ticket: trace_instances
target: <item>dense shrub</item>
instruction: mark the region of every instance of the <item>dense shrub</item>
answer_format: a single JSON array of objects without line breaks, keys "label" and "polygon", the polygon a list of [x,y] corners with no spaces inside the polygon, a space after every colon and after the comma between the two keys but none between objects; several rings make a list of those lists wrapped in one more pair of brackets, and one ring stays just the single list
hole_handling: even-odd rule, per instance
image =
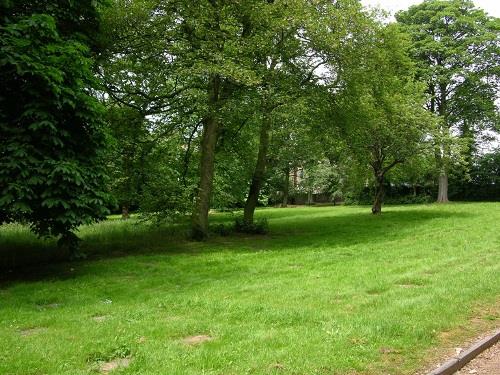
[{"label": "dense shrub", "polygon": [[236,232],[252,234],[264,234],[268,233],[268,222],[266,218],[256,220],[252,223],[247,222],[242,218],[236,218],[234,228]]}]

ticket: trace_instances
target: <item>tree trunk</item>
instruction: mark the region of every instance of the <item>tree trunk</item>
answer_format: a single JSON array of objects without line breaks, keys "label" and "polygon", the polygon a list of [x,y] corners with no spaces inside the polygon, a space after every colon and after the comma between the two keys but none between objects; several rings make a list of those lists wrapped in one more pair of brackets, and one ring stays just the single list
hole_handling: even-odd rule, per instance
[{"label": "tree trunk", "polygon": [[123,204],[125,205],[122,205],[122,220],[126,220],[129,219],[129,206],[127,204]]},{"label": "tree trunk", "polygon": [[[448,179],[447,162],[450,157],[450,152],[449,147],[445,143],[440,145],[440,156],[438,160],[440,168],[440,174],[438,178],[438,192],[437,203],[444,203],[448,202]],[[447,99],[446,94],[447,88],[445,83],[439,83],[440,97],[440,102],[438,112],[442,118],[444,123],[441,130],[443,136],[444,135],[449,136],[448,116]]]},{"label": "tree trunk", "polygon": [[290,176],[290,169],[288,166],[285,170],[285,177],[283,191],[283,196],[282,207],[287,207],[289,194]]},{"label": "tree trunk", "polygon": [[372,213],[375,214],[380,214],[381,212],[384,195],[384,175],[379,174],[376,178],[376,189],[374,201],[372,208]]},{"label": "tree trunk", "polygon": [[219,88],[220,84],[219,77],[216,75],[211,78],[209,90],[209,103],[211,107],[211,111],[205,118],[203,122],[203,130],[201,146],[200,175],[200,179],[192,217],[192,237],[197,240],[203,240],[207,238],[208,234],[208,215],[212,193],[215,159],[215,152],[218,135],[219,124],[216,110],[219,97]]},{"label": "tree trunk", "polygon": [[264,115],[262,121],[260,132],[259,149],[256,166],[253,174],[249,192],[247,198],[244,209],[244,222],[248,224],[252,224],[254,220],[254,213],[258,202],[258,198],[265,178],[265,174],[270,137],[271,119],[267,109],[264,109]]},{"label": "tree trunk", "polygon": [[437,202],[440,203],[445,203],[449,201],[448,198],[448,177],[446,169],[442,169],[438,179],[438,193]]},{"label": "tree trunk", "polygon": [[313,194],[312,190],[309,190],[307,194],[307,205],[312,205],[313,201]]},{"label": "tree trunk", "polygon": [[414,184],[412,184],[413,190],[413,196],[416,197],[417,195],[417,186],[414,182]]}]

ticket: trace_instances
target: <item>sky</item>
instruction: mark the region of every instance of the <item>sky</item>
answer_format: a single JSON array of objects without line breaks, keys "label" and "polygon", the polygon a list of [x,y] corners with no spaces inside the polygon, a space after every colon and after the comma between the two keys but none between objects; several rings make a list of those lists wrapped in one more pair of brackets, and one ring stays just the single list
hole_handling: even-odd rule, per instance
[{"label": "sky", "polygon": [[[391,12],[393,14],[397,11],[406,9],[410,6],[421,2],[424,0],[362,0],[362,3],[366,6],[378,6],[381,8]],[[473,0],[474,4],[478,7],[484,9],[490,16],[500,17],[500,0]]]}]

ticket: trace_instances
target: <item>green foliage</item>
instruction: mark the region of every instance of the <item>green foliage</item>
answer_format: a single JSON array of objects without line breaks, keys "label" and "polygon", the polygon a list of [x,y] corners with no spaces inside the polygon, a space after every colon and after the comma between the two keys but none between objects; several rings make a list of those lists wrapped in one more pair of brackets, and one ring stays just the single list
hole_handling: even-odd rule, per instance
[{"label": "green foliage", "polygon": [[423,109],[424,99],[423,86],[414,80],[414,66],[408,55],[409,44],[405,36],[396,25],[383,26],[376,24],[370,24],[372,32],[361,36],[361,44],[358,52],[363,51],[362,55],[355,54],[356,64],[345,70],[343,78],[343,89],[332,98],[332,112],[338,123],[339,129],[331,129],[330,136],[339,135],[345,143],[346,149],[352,159],[357,161],[352,169],[357,172],[365,167],[364,181],[366,185],[368,168],[372,170],[372,179],[376,184],[374,213],[378,213],[384,196],[384,181],[388,172],[398,165],[408,161],[430,148],[425,139],[435,126],[434,118]]},{"label": "green foliage", "polygon": [[59,34],[55,19],[49,15],[35,14],[0,27],[0,85],[2,89],[0,96],[0,222],[19,220],[28,222],[38,235],[63,235],[71,243],[69,232],[81,225],[104,217],[108,212],[107,207],[110,197],[103,189],[105,178],[103,166],[103,151],[106,141],[102,120],[102,108],[89,92],[94,83],[88,48],[80,42],[62,38]]},{"label": "green foliage", "polygon": [[415,195],[409,194],[411,195],[407,195],[399,197],[387,197],[385,201],[386,204],[395,204],[393,205],[402,204],[427,204],[432,202],[433,198],[429,195]]},{"label": "green foliage", "polygon": [[220,224],[211,225],[210,227],[210,231],[220,236],[228,236],[234,232],[234,227],[229,225],[224,225],[226,224],[218,223]]},{"label": "green foliage", "polygon": [[10,23],[16,23],[26,17],[37,14],[43,14],[51,16],[55,21],[58,34],[65,39],[67,38],[76,39],[85,44],[93,47],[97,47],[95,44],[100,25],[98,9],[101,5],[106,4],[108,0],[80,0],[76,1],[60,0],[0,0],[0,25],[3,26]]},{"label": "green foliage", "polygon": [[[495,103],[499,86],[499,69],[498,60],[500,44],[500,20],[486,15],[483,11],[475,7],[473,2],[468,0],[429,0],[396,14],[397,21],[410,36],[412,41],[411,54],[416,64],[418,78],[426,84],[428,96],[427,109],[441,117],[437,128],[433,135],[436,151],[437,168],[441,174],[446,174],[458,165],[470,164],[470,158],[474,150],[474,145],[480,132],[485,129],[498,129],[498,109]],[[467,142],[456,142],[456,135],[460,135]]]},{"label": "green foliage", "polygon": [[182,153],[182,149],[177,139],[171,139],[162,142],[158,142],[155,147],[148,156],[145,164],[144,179],[138,203],[140,214],[145,218],[156,222],[181,220],[189,213],[192,208],[192,192],[194,188],[191,176],[183,176],[183,162],[181,158]]},{"label": "green foliage", "polygon": [[452,176],[452,187],[450,190],[450,196],[455,200],[488,201],[500,201],[500,150],[498,149],[493,152],[476,156],[472,161],[472,165],[468,174],[469,178],[465,180],[459,176]]},{"label": "green foliage", "polygon": [[92,353],[87,356],[87,362],[91,364],[95,362],[104,362],[112,360],[118,358],[124,358],[128,357],[132,354],[130,348],[126,344],[122,344],[117,347],[113,349],[111,349],[107,352],[96,352]]},{"label": "green foliage", "polygon": [[152,150],[155,144],[148,129],[148,123],[143,116],[133,109],[126,107],[109,107],[106,113],[107,121],[110,131],[112,137],[109,141],[109,145],[108,168],[110,176],[111,190],[120,207],[126,210],[139,206],[140,196],[142,193],[147,176],[151,167],[147,163]]},{"label": "green foliage", "polygon": [[259,235],[267,234],[269,230],[268,222],[266,218],[261,218],[250,223],[239,217],[235,219],[234,227],[235,231],[240,233],[255,234],[261,234]]}]

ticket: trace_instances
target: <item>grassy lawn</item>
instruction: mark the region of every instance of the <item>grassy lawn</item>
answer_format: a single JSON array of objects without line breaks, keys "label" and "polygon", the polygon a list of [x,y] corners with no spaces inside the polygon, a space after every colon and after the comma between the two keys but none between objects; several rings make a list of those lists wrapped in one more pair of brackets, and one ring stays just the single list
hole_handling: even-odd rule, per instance
[{"label": "grassy lawn", "polygon": [[[206,243],[191,243],[166,228],[151,228],[143,224],[113,220],[82,229],[85,250],[93,255],[90,260],[43,267],[43,271],[0,283],[0,374],[88,374],[99,372],[103,362],[123,357],[131,359],[128,367],[118,368],[114,374],[411,374],[425,364],[431,350],[440,346],[443,333],[468,325],[472,318],[486,322],[487,326],[498,326],[499,316],[479,307],[497,305],[500,294],[500,203],[385,207],[382,217],[371,216],[367,207],[337,207],[262,209],[256,215],[269,218],[270,234],[265,236],[215,236]],[[0,257],[15,248],[21,253],[35,246],[50,253],[53,242],[39,244],[20,227],[8,226],[0,230]],[[206,341],[195,344],[185,342],[186,338],[203,334]],[[214,214],[215,223],[232,220],[229,214]]]}]

